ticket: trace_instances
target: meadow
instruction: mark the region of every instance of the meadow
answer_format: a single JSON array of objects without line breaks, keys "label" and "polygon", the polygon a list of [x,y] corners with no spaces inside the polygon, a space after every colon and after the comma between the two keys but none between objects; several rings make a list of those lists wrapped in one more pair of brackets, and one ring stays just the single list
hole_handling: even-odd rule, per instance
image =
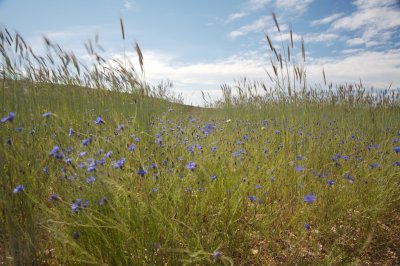
[{"label": "meadow", "polygon": [[[88,53],[95,59],[92,67],[84,67],[74,55],[45,39],[48,54],[41,56],[35,54],[21,36],[2,29],[0,34],[2,59],[0,146],[0,263],[7,265],[394,265],[400,262],[400,90],[368,90],[363,84],[325,85],[325,89],[309,87],[306,82],[305,66],[293,63],[293,41],[282,49],[274,46],[266,34],[266,42],[270,49],[273,72],[267,77],[275,82],[273,88],[244,79],[235,86],[222,85],[223,98],[205,108],[186,106],[163,85],[152,87],[143,82],[134,68],[124,62],[114,62],[112,69],[95,50],[96,41],[87,43]],[[137,43],[136,49],[143,68],[143,56]],[[303,42],[300,47],[305,57]]]}]

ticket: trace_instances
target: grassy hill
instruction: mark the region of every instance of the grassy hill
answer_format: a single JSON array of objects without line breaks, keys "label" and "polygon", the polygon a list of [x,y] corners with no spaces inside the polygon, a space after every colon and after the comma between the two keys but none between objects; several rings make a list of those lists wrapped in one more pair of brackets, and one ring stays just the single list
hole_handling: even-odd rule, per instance
[{"label": "grassy hill", "polygon": [[[162,91],[153,93],[129,71],[102,72],[96,67],[77,77],[67,63],[59,65],[62,74],[49,74],[53,69],[44,65],[39,69],[17,71],[11,60],[4,59],[1,89],[0,158],[0,263],[19,265],[37,264],[44,265],[291,265],[394,265],[399,263],[400,249],[400,122],[399,94],[397,90],[366,93],[362,85],[331,86],[326,92],[305,87],[302,81],[286,91],[283,81],[263,95],[255,92],[264,85],[243,81],[235,92],[227,85],[222,86],[224,98],[212,108],[198,108],[170,102]],[[57,50],[61,59],[74,58]],[[22,72],[28,75],[24,81],[19,77]],[[23,47],[21,39],[16,47]]]}]

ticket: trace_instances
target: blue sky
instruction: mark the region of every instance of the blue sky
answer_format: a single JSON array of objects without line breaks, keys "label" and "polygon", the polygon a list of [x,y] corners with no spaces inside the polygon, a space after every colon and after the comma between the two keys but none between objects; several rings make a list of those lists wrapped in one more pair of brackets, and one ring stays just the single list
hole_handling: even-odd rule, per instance
[{"label": "blue sky", "polygon": [[[366,85],[386,89],[391,83],[393,88],[400,88],[400,1],[394,0],[217,0],[84,0],[55,1],[51,0],[0,0],[0,25],[19,32],[37,52],[43,45],[42,36],[45,35],[68,50],[72,50],[84,60],[85,56],[84,42],[98,34],[104,51],[103,55],[109,58],[118,58],[122,56],[124,44],[130,58],[136,61],[134,50],[132,44],[137,40],[143,52],[147,80],[154,84],[167,79],[174,83],[174,90],[184,96],[186,103],[201,104],[200,89],[217,98],[220,94],[219,86],[223,83],[231,83],[244,77],[269,83],[264,71],[269,68],[268,46],[264,36],[264,32],[269,34],[276,44],[288,40],[289,24],[293,29],[295,42],[299,48],[301,37],[305,40],[307,59],[306,63],[309,85],[322,83],[322,68],[324,68],[329,82],[337,83],[362,81]],[[120,16],[124,19],[126,35],[125,44],[122,40],[119,25]],[[276,13],[281,28],[282,34],[278,34],[271,16],[272,11]]]}]

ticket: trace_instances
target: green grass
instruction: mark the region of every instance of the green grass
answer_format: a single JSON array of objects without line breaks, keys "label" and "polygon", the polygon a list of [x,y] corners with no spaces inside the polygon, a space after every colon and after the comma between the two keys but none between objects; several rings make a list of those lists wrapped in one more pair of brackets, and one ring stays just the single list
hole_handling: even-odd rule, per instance
[{"label": "green grass", "polygon": [[[46,58],[41,64],[33,53],[26,55],[28,47],[20,36],[9,40],[7,32],[2,31],[2,118],[15,111],[15,119],[0,124],[0,263],[12,265],[279,265],[392,265],[399,263],[400,215],[400,156],[398,152],[400,133],[400,95],[398,90],[366,92],[363,84],[328,86],[326,91],[306,87],[304,68],[297,66],[293,80],[280,65],[286,64],[270,42],[270,48],[276,55],[274,75],[270,76],[277,86],[267,89],[263,84],[242,80],[235,91],[223,84],[223,99],[208,108],[198,108],[175,103],[180,99],[168,93],[169,83],[153,88],[136,78],[136,72],[123,64],[114,69],[108,69],[99,58],[92,69],[79,65],[73,55],[67,54],[48,41],[47,48],[54,52],[59,63],[50,68]],[[311,192],[316,201],[305,202]],[[100,116],[104,123],[94,123]],[[17,62],[34,63],[22,66]],[[22,184],[25,189],[15,191]],[[49,118],[42,115],[51,111]],[[91,47],[90,54],[97,55]]]},{"label": "green grass", "polygon": [[[398,260],[399,214],[399,167],[392,164],[400,159],[394,150],[393,139],[398,139],[400,115],[398,108],[380,109],[353,108],[350,115],[346,108],[332,107],[278,105],[250,110],[244,107],[231,116],[232,110],[218,109],[213,110],[188,108],[146,98],[138,99],[131,95],[79,88],[60,88],[11,82],[7,84],[5,110],[17,112],[14,121],[1,124],[1,159],[2,259],[5,263],[24,264],[34,261],[38,263],[143,265],[152,264],[242,264],[246,265],[285,264],[336,264],[394,263]],[[92,173],[87,172],[90,157],[100,161],[109,150],[114,153]],[[78,198],[90,204],[76,212],[71,211],[71,204]],[[49,153],[57,144],[65,155],[62,160],[51,157]],[[126,161],[122,169],[113,169],[113,162],[124,157]],[[311,192],[316,194],[316,202],[305,203],[303,198]],[[20,184],[26,185],[23,192],[13,194],[13,189]],[[189,161],[197,162],[194,171],[185,168]],[[94,122],[99,114],[106,122],[97,126]],[[90,136],[93,141],[85,147],[81,142]],[[208,122],[212,129],[208,136],[203,133]],[[135,151],[128,151],[127,144],[136,143]],[[48,119],[40,115],[48,110],[53,113]],[[222,256],[214,261],[213,251],[221,252]],[[49,201],[51,193],[56,193],[59,200]],[[85,183],[90,175],[97,179],[91,184]],[[162,145],[156,144],[157,134],[162,135]],[[70,126],[76,131],[72,137],[67,136]],[[136,172],[142,168],[148,171],[143,177]],[[100,207],[99,202],[105,195],[108,202]],[[126,125],[122,131],[115,130],[119,124]],[[234,158],[234,153],[243,149],[245,152]],[[294,166],[304,166],[304,171],[296,171]],[[87,151],[86,157],[78,157],[81,151]],[[45,165],[50,169],[48,175],[43,172]],[[372,163],[380,163],[379,167],[371,169]],[[339,153],[337,164],[331,159]],[[335,182],[331,187],[327,183],[329,178]],[[79,232],[79,238],[74,239],[73,232]],[[65,158],[71,158],[72,164],[65,163]],[[21,132],[14,131],[16,127],[24,127]],[[305,222],[311,225],[310,229],[304,229]],[[87,162],[82,170],[77,165]],[[355,182],[345,177],[347,172]],[[376,143],[378,148],[367,148]],[[13,145],[6,144],[9,137]],[[151,169],[153,162],[158,168]],[[255,196],[253,203],[249,196]]]}]

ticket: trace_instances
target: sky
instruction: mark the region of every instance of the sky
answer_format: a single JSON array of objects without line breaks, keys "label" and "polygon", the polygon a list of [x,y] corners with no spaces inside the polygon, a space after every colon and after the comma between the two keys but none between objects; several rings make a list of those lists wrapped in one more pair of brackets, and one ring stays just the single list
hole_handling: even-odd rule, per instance
[{"label": "sky", "polygon": [[[104,49],[103,56],[107,58],[122,58],[125,48],[127,56],[136,62],[137,60],[133,44],[138,41],[144,57],[145,77],[148,82],[154,85],[169,79],[174,84],[173,92],[183,95],[186,104],[202,105],[201,90],[210,95],[213,100],[221,97],[220,84],[232,84],[244,78],[270,83],[266,72],[270,67],[270,53],[265,34],[269,35],[278,47],[289,40],[288,30],[292,27],[295,46],[298,52],[302,36],[305,44],[308,85],[323,84],[322,68],[328,83],[362,82],[366,87],[400,89],[400,0],[200,0],[57,0],[0,0],[0,26],[19,32],[36,52],[44,49],[43,35],[59,44],[66,50],[71,50],[84,61],[86,53],[84,43],[98,35],[100,44]],[[121,40],[120,17],[124,20],[125,41]],[[274,11],[282,32],[278,32],[271,15]]]}]

